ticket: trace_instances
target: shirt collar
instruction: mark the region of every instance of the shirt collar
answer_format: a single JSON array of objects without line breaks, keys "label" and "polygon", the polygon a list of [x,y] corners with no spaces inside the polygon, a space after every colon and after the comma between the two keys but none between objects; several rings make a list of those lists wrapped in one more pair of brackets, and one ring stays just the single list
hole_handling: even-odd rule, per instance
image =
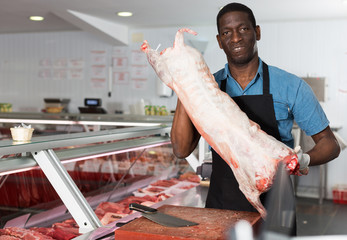
[{"label": "shirt collar", "polygon": [[[261,58],[259,56],[259,64],[257,72],[255,76],[245,89],[244,88],[243,92],[247,91],[247,89],[251,86],[259,79],[263,79],[263,66]],[[236,82],[236,81],[231,75],[228,64],[227,62],[225,65],[224,75],[223,73],[223,79],[231,79]]]},{"label": "shirt collar", "polygon": [[[262,79],[263,74],[263,70],[262,61],[260,57],[258,58],[259,60],[259,64],[256,76],[255,77],[256,80],[259,74],[260,75]],[[223,78],[226,79],[228,77],[234,79],[231,74],[229,68],[228,63],[226,63],[225,66],[224,75],[223,73]]]}]

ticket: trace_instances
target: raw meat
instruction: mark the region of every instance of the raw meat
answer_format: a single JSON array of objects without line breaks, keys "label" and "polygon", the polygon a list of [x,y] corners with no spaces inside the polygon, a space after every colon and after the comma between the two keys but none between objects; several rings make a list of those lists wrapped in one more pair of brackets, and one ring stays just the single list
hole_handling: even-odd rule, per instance
[{"label": "raw meat", "polygon": [[179,181],[177,179],[173,178],[172,179],[164,180],[159,180],[155,182],[150,184],[151,186],[166,187],[170,187],[178,183]]},{"label": "raw meat", "polygon": [[48,236],[52,237],[53,239],[60,240],[68,240],[72,239],[76,237],[81,234],[74,234],[72,233],[59,228],[50,228],[38,227],[34,227],[29,229],[32,231],[35,231],[45,235]]},{"label": "raw meat", "polygon": [[153,187],[149,187],[145,189],[138,189],[138,192],[148,194],[156,194],[164,191],[165,189],[166,188]]},{"label": "raw meat", "polygon": [[[55,223],[50,227],[34,227],[27,229],[17,227],[13,227],[2,229],[0,229],[0,240],[8,240],[25,239],[29,240],[33,239],[42,240],[49,240],[53,239],[58,240],[67,240],[72,239],[80,235],[79,231],[79,227],[74,219],[68,219],[62,222]],[[157,202],[162,201],[172,196],[165,193],[160,193],[152,196],[146,195],[142,197],[130,196],[116,203],[110,202],[103,202],[99,204],[95,211],[97,216],[103,225],[106,225],[122,218],[133,212],[129,209],[128,205],[135,202],[147,206],[151,206]],[[160,180],[155,183],[162,184],[175,184],[180,181],[174,178],[167,180]],[[153,190],[160,189],[157,187],[149,187]]]},{"label": "raw meat", "polygon": [[100,220],[103,225],[106,225],[110,223],[120,219],[128,215],[126,214],[121,214],[117,213],[107,212],[102,218],[101,220]]},{"label": "raw meat", "polygon": [[9,228],[1,229],[0,230],[0,235],[6,235],[14,237],[21,239],[28,240],[36,240],[34,239],[41,240],[53,240],[53,238],[45,235],[38,232],[33,231],[16,227],[7,227]]},{"label": "raw meat", "polygon": [[54,223],[52,226],[55,230],[59,229],[66,233],[73,234],[77,236],[81,234],[79,232],[79,228],[78,226],[72,218],[71,220],[67,220],[61,223]]},{"label": "raw meat", "polygon": [[1,235],[0,238],[0,240],[20,240],[20,238],[15,237],[7,235]]},{"label": "raw meat", "polygon": [[189,29],[184,28],[177,31],[173,48],[168,48],[160,53],[155,50],[151,49],[147,41],[142,44],[141,48],[147,55],[148,60],[161,80],[177,94],[191,120],[201,135],[227,163],[232,170],[239,184],[240,189],[252,205],[258,210],[262,217],[266,217],[266,211],[259,199],[259,195],[271,187],[278,163],[283,160],[292,167],[291,171],[297,171],[297,156],[293,150],[261,130],[258,124],[250,120],[247,116],[227,94],[221,91],[203,58],[200,52],[193,48],[184,44],[183,32],[187,32],[196,35],[197,33]]},{"label": "raw meat", "polygon": [[111,222],[113,218],[114,219],[113,221],[118,220],[116,219],[129,214],[133,212],[128,207],[130,203],[134,203],[145,204],[151,205],[157,202],[162,201],[170,197],[166,194],[164,193],[160,193],[153,196],[146,195],[142,197],[130,196],[116,203],[110,202],[103,202],[99,204],[95,210],[95,213],[99,219],[100,219],[103,224],[107,223],[107,224]]},{"label": "raw meat", "polygon": [[182,181],[188,181],[196,183],[200,183],[200,177],[193,172],[187,172],[185,173],[181,175],[180,174],[179,180]]},{"label": "raw meat", "polygon": [[192,184],[190,185],[179,187],[179,189],[183,189],[187,190],[192,188],[197,186]]},{"label": "raw meat", "polygon": [[[123,204],[110,202],[103,202],[99,204],[95,211],[95,214],[98,216],[103,217],[107,212],[116,213],[124,213],[125,209]],[[130,211],[129,209],[129,211],[128,214]]]}]

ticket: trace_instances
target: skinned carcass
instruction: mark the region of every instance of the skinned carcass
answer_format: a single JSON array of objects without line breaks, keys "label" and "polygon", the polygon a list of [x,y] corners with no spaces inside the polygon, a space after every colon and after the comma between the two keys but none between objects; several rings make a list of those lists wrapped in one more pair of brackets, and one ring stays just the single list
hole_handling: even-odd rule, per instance
[{"label": "skinned carcass", "polygon": [[293,150],[260,129],[259,125],[252,121],[248,117],[228,95],[220,90],[214,78],[199,51],[184,44],[183,32],[187,32],[196,35],[194,31],[185,28],[178,31],[175,38],[174,46],[161,52],[151,49],[147,41],[142,44],[141,48],[147,55],[148,60],[161,80],[177,94],[192,122],[201,135],[226,162],[232,170],[239,184],[240,189],[252,205],[258,210],[262,217],[266,217],[266,211],[259,198],[260,194],[267,191],[271,187],[278,163],[283,160],[292,172],[296,173],[298,168],[298,162],[296,154]]}]

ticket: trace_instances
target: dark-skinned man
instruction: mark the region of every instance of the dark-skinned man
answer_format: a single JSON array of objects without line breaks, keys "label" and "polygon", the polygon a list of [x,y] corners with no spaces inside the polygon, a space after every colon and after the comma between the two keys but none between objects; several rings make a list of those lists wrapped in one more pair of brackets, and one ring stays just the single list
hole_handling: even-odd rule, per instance
[{"label": "dark-skinned man", "polygon": [[[251,9],[244,5],[237,3],[230,3],[222,8],[217,16],[217,27],[218,31],[217,40],[220,47],[225,52],[227,60],[226,66],[213,75],[221,90],[227,93],[252,120],[258,123],[265,132],[293,148],[294,140],[291,133],[294,121],[307,135],[312,137],[316,145],[305,154],[299,149],[297,153],[299,160],[301,174],[307,174],[309,166],[324,164],[339,156],[340,150],[338,143],[329,126],[329,121],[310,87],[300,78],[279,68],[267,65],[258,55],[257,41],[261,39],[261,32]],[[206,202],[206,207],[211,208],[226,209],[244,211],[256,211],[254,207],[250,204],[239,189],[238,184],[230,168],[212,148],[212,171],[209,190]],[[184,107],[178,99],[171,132],[171,138],[174,154],[181,159],[190,155],[199,142],[200,136],[185,111]],[[268,193],[261,194],[261,200],[264,204]]]}]

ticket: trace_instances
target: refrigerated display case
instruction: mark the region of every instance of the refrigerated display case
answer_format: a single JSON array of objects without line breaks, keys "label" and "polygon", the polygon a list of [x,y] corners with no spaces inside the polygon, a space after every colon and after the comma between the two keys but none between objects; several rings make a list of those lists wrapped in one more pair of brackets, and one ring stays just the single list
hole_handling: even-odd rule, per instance
[{"label": "refrigerated display case", "polygon": [[[150,183],[164,181],[180,181],[176,178],[180,172],[186,172],[189,166],[186,161],[177,159],[173,156],[169,137],[170,125],[150,127],[132,127],[92,132],[88,132],[37,137],[33,137],[31,142],[22,144],[7,140],[0,141],[0,192],[1,196],[0,201],[0,230],[10,227],[17,227],[21,229],[32,229],[38,231],[51,231],[56,228],[77,236],[98,229],[128,214],[127,201],[154,203],[170,197],[176,193],[166,190],[159,194],[149,194],[147,187]],[[118,207],[117,211],[107,215],[107,208]],[[196,186],[197,182],[190,184],[185,185],[180,189],[186,189]],[[140,193],[147,193],[142,197]]]}]

